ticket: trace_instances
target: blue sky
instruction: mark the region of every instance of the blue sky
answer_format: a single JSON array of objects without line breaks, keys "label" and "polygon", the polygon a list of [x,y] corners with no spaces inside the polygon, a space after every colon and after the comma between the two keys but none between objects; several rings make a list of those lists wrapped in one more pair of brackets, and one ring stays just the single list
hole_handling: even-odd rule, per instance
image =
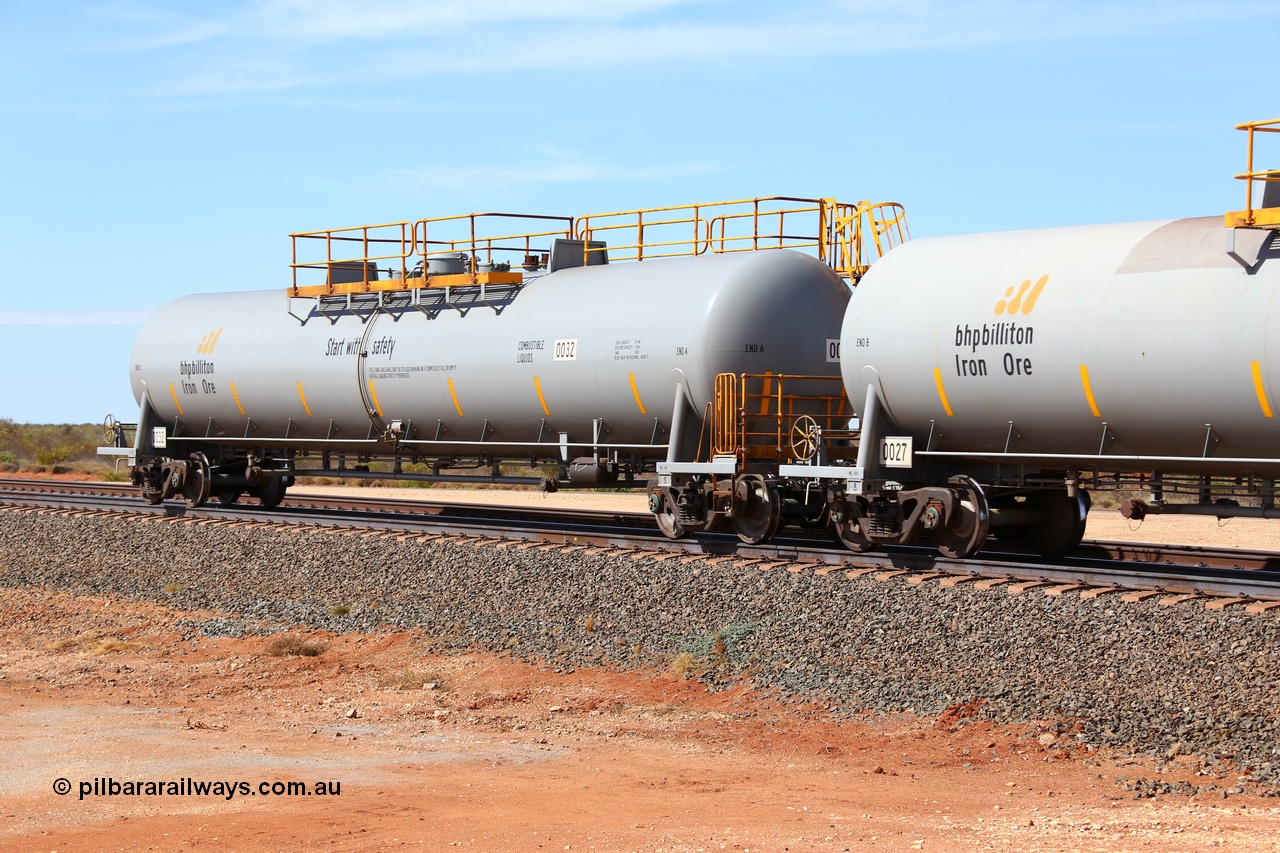
[{"label": "blue sky", "polygon": [[193,292],[284,287],[289,279],[289,232],[489,210],[568,215],[779,194],[901,201],[915,236],[1213,214],[1243,207],[1244,134],[1232,129],[1239,122],[1280,116],[1263,63],[1266,36],[1280,25],[1280,5],[1273,2],[1100,2],[1056,0],[753,2],[749,0],[440,0],[261,0],[213,3],[0,1],[0,277],[5,301],[0,307],[0,417],[23,422],[80,422],[136,416],[125,368],[141,318],[170,298]]}]

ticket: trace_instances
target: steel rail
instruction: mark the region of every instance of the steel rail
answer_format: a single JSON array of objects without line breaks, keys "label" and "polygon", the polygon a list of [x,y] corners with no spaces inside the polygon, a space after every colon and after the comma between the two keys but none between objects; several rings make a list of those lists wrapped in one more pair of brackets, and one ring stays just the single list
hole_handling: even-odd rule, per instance
[{"label": "steel rail", "polygon": [[979,557],[962,560],[943,557],[931,548],[896,546],[862,554],[831,546],[821,534],[790,533],[763,545],[748,546],[729,533],[701,534],[675,542],[662,536],[648,513],[534,508],[370,497],[349,497],[289,494],[283,506],[269,510],[251,501],[229,507],[214,505],[194,509],[177,500],[158,505],[144,504],[128,484],[0,479],[0,506],[123,513],[138,517],[163,516],[211,521],[249,521],[346,527],[400,533],[430,533],[475,539],[520,540],[539,546],[596,545],[658,556],[674,552],[697,558],[724,558],[746,564],[796,564],[829,571],[837,568],[859,573],[884,572],[1097,587],[1235,599],[1280,600],[1280,553],[1122,542],[1085,542],[1074,555],[1055,563],[994,541]]}]

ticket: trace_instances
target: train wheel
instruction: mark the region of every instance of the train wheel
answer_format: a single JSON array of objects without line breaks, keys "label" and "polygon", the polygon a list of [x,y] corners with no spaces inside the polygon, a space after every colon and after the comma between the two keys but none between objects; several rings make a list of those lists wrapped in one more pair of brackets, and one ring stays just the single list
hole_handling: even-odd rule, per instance
[{"label": "train wheel", "polygon": [[969,557],[977,553],[985,542],[990,531],[990,519],[988,502],[980,486],[969,477],[961,475],[951,479],[957,499],[954,503],[951,515],[946,524],[933,530],[932,535],[935,545],[944,556],[960,559]]},{"label": "train wheel", "polygon": [[834,540],[855,553],[861,553],[871,550],[875,544],[865,537],[862,533],[856,518],[851,518],[846,521],[832,526]]},{"label": "train wheel", "polygon": [[688,531],[683,528],[679,523],[674,512],[664,509],[664,511],[655,514],[655,519],[660,530],[665,537],[674,540],[682,539],[688,536]]},{"label": "train wheel", "polygon": [[198,452],[192,454],[187,465],[187,475],[182,490],[183,497],[187,504],[193,508],[202,506],[209,499],[211,483],[210,468],[207,459],[203,453]]},{"label": "train wheel", "polygon": [[745,543],[755,545],[766,541],[776,534],[781,525],[781,499],[776,489],[757,476],[752,476],[741,479],[737,485],[740,507],[734,517],[734,527],[739,539]]},{"label": "train wheel", "polygon": [[653,512],[658,527],[665,537],[675,540],[687,537],[689,532],[680,525],[676,511],[670,496],[670,492],[665,490],[650,491],[648,499],[650,511]]},{"label": "train wheel", "polygon": [[855,553],[862,553],[872,549],[875,545],[861,532],[860,521],[862,515],[859,504],[853,500],[833,502],[830,512],[831,528],[834,540]]},{"label": "train wheel", "polygon": [[1037,491],[1028,497],[1027,503],[1044,517],[1040,524],[1025,528],[1020,539],[1048,559],[1057,559],[1073,551],[1079,546],[1084,534],[1090,503],[1087,492],[1079,491],[1075,498],[1068,496],[1065,490],[1056,491]]},{"label": "train wheel", "polygon": [[227,490],[217,493],[217,499],[220,505],[224,507],[230,507],[237,503],[243,492],[238,490]]},{"label": "train wheel", "polygon": [[146,503],[153,505],[160,505],[164,500],[163,490],[150,488],[145,483],[141,490],[141,496]]},{"label": "train wheel", "polygon": [[286,490],[284,478],[276,476],[264,477],[264,483],[256,490],[256,494],[264,508],[275,508],[283,501]]}]

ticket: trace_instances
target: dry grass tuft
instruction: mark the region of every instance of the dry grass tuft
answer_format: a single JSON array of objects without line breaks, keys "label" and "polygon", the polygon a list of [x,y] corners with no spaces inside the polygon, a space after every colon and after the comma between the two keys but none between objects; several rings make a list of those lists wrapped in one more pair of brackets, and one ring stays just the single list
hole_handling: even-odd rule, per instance
[{"label": "dry grass tuft", "polygon": [[92,654],[98,655],[102,655],[114,652],[120,652],[129,651],[144,647],[141,643],[128,642],[114,638],[105,638],[92,650]]},{"label": "dry grass tuft", "polygon": [[167,594],[173,594],[180,590],[180,586],[174,583],[170,583],[163,586],[163,591]]},{"label": "dry grass tuft", "polygon": [[587,633],[593,632],[595,628],[596,616],[593,614],[587,616],[584,624],[584,628]]},{"label": "dry grass tuft", "polygon": [[62,652],[73,651],[100,640],[103,635],[99,632],[89,631],[73,637],[63,638],[49,644],[45,647],[47,651],[56,652]]},{"label": "dry grass tuft", "polygon": [[351,606],[344,604],[336,605],[329,609],[329,614],[332,616],[343,616],[351,614]]},{"label": "dry grass tuft", "polygon": [[403,670],[385,673],[380,679],[380,686],[387,689],[399,690],[444,689],[437,677],[429,673],[416,670]]},{"label": "dry grass tuft", "polygon": [[305,656],[312,657],[322,655],[326,647],[320,643],[309,641],[304,638],[294,635],[285,634],[274,637],[262,650],[262,654],[275,657],[294,656]]},{"label": "dry grass tuft", "polygon": [[699,669],[697,661],[693,654],[686,652],[682,652],[673,659],[671,665],[671,669],[677,674],[686,676],[696,674]]},{"label": "dry grass tuft", "polygon": [[45,646],[46,651],[58,653],[62,652],[85,651],[95,655],[100,655],[116,652],[129,651],[140,648],[144,648],[144,644],[125,641],[114,637],[106,637],[100,632],[91,631],[82,633],[74,637],[63,638]]}]

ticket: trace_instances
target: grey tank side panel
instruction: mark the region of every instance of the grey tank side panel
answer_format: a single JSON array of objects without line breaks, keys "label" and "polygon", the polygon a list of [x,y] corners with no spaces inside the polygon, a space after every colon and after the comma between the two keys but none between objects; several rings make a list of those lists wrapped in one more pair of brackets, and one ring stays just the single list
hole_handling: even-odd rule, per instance
[{"label": "grey tank side panel", "polygon": [[[850,303],[843,328],[844,379],[851,398],[860,402],[869,375],[879,376],[884,406],[899,429],[923,439],[932,427],[943,435],[937,449],[995,454],[1006,450],[1012,420],[1020,437],[1011,449],[1023,453],[1094,455],[1104,444],[1109,455],[1201,457],[1210,427],[1216,440],[1209,452],[1215,457],[1261,459],[1280,457],[1280,424],[1275,416],[1280,388],[1280,353],[1266,332],[1280,322],[1280,260],[1266,261],[1253,276],[1225,255],[1226,234],[1219,217],[918,240],[890,253],[864,279]],[[1043,277],[1044,283],[1029,312],[1007,310],[1020,289],[1029,296]]]},{"label": "grey tank side panel", "polygon": [[[371,425],[365,401],[381,412],[378,421],[412,421],[419,437],[433,438],[439,429],[456,441],[532,442],[551,433],[568,432],[572,442],[590,439],[597,418],[607,424],[610,444],[648,444],[657,423],[669,426],[676,383],[684,382],[693,408],[699,415],[712,394],[714,376],[721,372],[833,373],[839,366],[826,360],[826,340],[836,338],[849,290],[826,266],[798,252],[776,252],[677,259],[559,271],[530,283],[500,315],[481,305],[464,314],[447,310],[433,318],[416,311],[378,315],[366,324],[356,317],[312,318],[305,325],[288,316],[284,291],[196,295],[165,305],[145,324],[135,343],[132,376],[136,398],[146,389],[161,419],[203,433],[210,419],[228,435],[240,435],[249,418],[262,436],[365,438]],[[211,352],[196,352],[209,335],[218,336]]]}]

